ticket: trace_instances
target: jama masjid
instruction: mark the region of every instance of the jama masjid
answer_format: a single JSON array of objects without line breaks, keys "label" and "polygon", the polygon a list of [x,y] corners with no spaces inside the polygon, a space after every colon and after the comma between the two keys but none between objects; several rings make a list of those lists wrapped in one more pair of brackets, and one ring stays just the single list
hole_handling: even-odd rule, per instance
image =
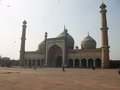
[{"label": "jama masjid", "polygon": [[79,67],[84,68],[88,67],[88,68],[92,67],[103,68],[109,68],[109,52],[108,35],[108,31],[106,14],[107,10],[106,11],[106,6],[103,2],[100,6],[101,22],[101,29],[100,27],[101,35],[101,39],[102,43],[100,48],[96,48],[96,42],[89,34],[82,40],[81,45],[81,49],[78,49],[77,46],[74,50],[74,41],[73,37],[69,34],[67,29],[65,26],[62,32],[57,36],[53,38],[47,38],[47,32],[45,32],[45,36],[43,41],[38,45],[38,49],[35,51],[25,51],[25,47],[26,33],[27,22],[25,21],[23,22],[22,29],[21,45],[20,50],[20,61],[21,67],[34,67],[32,66],[40,67],[44,66],[49,67],[64,67],[62,66],[71,67]]}]

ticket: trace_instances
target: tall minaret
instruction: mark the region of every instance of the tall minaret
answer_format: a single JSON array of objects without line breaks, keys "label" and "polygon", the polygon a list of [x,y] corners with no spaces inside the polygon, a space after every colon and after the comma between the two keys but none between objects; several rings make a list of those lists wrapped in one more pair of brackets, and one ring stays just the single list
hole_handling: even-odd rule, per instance
[{"label": "tall minaret", "polygon": [[22,31],[21,43],[20,54],[20,66],[23,67],[24,67],[24,60],[25,50],[25,46],[26,34],[26,28],[27,26],[26,25],[27,23],[24,19],[22,27],[23,28]]},{"label": "tall minaret", "polygon": [[108,38],[108,31],[107,22],[106,15],[107,9],[106,11],[106,6],[102,1],[101,7],[100,5],[101,11],[100,9],[101,17],[101,26],[100,30],[101,28],[102,40],[102,60],[101,67],[104,68],[109,68],[109,51]]},{"label": "tall minaret", "polygon": [[67,51],[68,53],[67,42],[67,34],[68,30],[66,28],[64,24],[64,30],[65,36],[64,49],[64,60],[62,64],[64,65],[62,66],[67,66],[67,62],[68,58],[67,60],[68,55]]},{"label": "tall minaret", "polygon": [[47,44],[47,34],[49,33],[45,32],[45,48],[44,46],[45,50],[45,64],[44,62],[45,66],[48,66],[47,57],[47,52],[46,48]]}]

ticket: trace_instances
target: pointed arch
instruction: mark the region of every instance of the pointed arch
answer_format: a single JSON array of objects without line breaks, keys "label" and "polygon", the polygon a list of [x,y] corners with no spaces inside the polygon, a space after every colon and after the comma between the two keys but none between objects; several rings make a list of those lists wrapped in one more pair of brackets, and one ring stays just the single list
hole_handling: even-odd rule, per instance
[{"label": "pointed arch", "polygon": [[35,59],[33,59],[32,62],[32,66],[35,66]]},{"label": "pointed arch", "polygon": [[95,61],[95,66],[97,67],[101,67],[101,59],[99,58],[98,57]]},{"label": "pointed arch", "polygon": [[54,46],[53,44],[53,46],[49,48],[48,53],[48,66],[56,66],[56,61],[57,63],[56,59],[57,61],[57,57],[62,57],[62,50],[60,46],[59,48],[59,46],[55,44]]},{"label": "pointed arch", "polygon": [[62,65],[62,56],[57,56],[55,62],[55,66],[57,67],[61,67]]},{"label": "pointed arch", "polygon": [[86,65],[86,59],[82,59],[81,62],[81,67],[86,67],[87,63]]},{"label": "pointed arch", "polygon": [[46,60],[42,59],[40,64],[42,65],[40,66],[44,66],[45,61],[44,63],[44,61]]},{"label": "pointed arch", "polygon": [[94,63],[92,58],[88,59],[88,67],[93,67]]},{"label": "pointed arch", "polygon": [[29,59],[28,62],[29,67],[31,68],[32,64],[31,66],[31,59]]},{"label": "pointed arch", "polygon": [[27,60],[26,58],[24,64],[25,62],[25,66],[27,66]]},{"label": "pointed arch", "polygon": [[40,59],[37,59],[37,66],[40,66]]},{"label": "pointed arch", "polygon": [[79,59],[75,59],[75,67],[79,67]]}]

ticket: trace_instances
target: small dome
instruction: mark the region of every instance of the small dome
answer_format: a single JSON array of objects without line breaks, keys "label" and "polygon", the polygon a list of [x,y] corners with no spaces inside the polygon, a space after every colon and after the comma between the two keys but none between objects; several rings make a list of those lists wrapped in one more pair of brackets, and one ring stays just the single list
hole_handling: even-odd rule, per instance
[{"label": "small dome", "polygon": [[38,51],[43,52],[45,52],[45,41],[42,41],[38,46]]},{"label": "small dome", "polygon": [[65,38],[65,35],[67,33],[67,47],[70,49],[73,49],[74,47],[74,40],[70,34],[68,33],[67,32],[67,29],[65,30],[56,37],[59,38]]},{"label": "small dome", "polygon": [[89,48],[96,48],[96,42],[93,38],[88,35],[88,36],[83,39],[81,43],[81,47],[82,49]]}]

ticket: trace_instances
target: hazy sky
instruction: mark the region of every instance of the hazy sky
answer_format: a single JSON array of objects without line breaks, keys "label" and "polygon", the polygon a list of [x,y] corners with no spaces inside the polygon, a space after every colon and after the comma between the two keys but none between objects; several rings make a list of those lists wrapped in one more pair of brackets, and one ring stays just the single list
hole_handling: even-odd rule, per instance
[{"label": "hazy sky", "polygon": [[[75,42],[75,46],[77,46],[81,49],[81,42],[87,35],[89,30],[89,32],[90,36],[94,38],[96,40],[97,44],[97,48],[101,48],[101,36],[100,25],[101,27],[100,12],[99,14],[100,8],[98,7],[102,4],[102,0],[0,0],[0,55],[3,57],[9,57],[12,59],[19,59],[19,55],[20,47],[21,40],[20,40],[22,32],[22,23],[25,19],[27,21],[26,40],[26,51],[33,51],[37,50],[38,46],[38,45],[44,38],[44,33],[48,31],[48,38],[56,37],[58,35],[63,31],[65,24],[68,31],[68,33],[74,38]],[[110,50],[110,59],[120,59],[120,0],[104,0],[104,2],[107,6],[107,11],[108,9],[107,16],[108,25],[109,29],[108,31]]]}]

